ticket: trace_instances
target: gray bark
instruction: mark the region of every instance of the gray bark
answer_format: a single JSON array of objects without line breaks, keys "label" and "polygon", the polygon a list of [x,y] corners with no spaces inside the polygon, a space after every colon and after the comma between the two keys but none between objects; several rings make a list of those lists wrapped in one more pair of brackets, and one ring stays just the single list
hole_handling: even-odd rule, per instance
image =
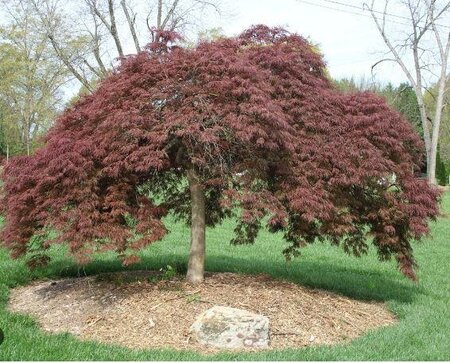
[{"label": "gray bark", "polygon": [[121,5],[124,13],[126,17],[129,28],[132,35],[135,46],[137,52],[140,52],[141,50],[138,39],[135,27],[135,22],[132,18],[126,4],[125,0],[121,0]]},{"label": "gray bark", "polygon": [[190,251],[187,274],[186,278],[189,283],[196,284],[203,282],[204,278],[205,248],[205,199],[203,186],[202,186],[198,176],[194,169],[187,170],[187,176],[189,184],[191,199],[191,209],[192,213],[191,222],[191,240]]},{"label": "gray bark", "polygon": [[114,7],[113,0],[109,0],[108,3],[109,12],[110,16],[110,21],[111,21],[109,30],[113,38],[120,57],[123,57],[124,55],[122,47],[117,30],[116,21],[114,11]]},{"label": "gray bark", "polygon": [[[388,37],[385,31],[385,19],[387,11],[387,3],[384,11],[382,23],[376,15],[373,7],[374,1],[370,7],[365,3],[365,8],[369,10],[380,34],[386,45],[405,74],[414,90],[416,95],[420,111],[422,125],[424,133],[424,137],[427,160],[427,170],[428,180],[430,184],[437,184],[435,173],[436,166],[437,146],[439,137],[440,125],[442,116],[443,102],[447,80],[446,74],[450,49],[450,32],[448,35],[447,43],[444,45],[436,28],[436,20],[445,12],[450,8],[450,2],[436,15],[434,14],[435,4],[434,0],[430,2],[426,1],[428,12],[425,26],[420,26],[412,4],[407,3],[411,18],[412,32],[410,37],[411,41],[410,45],[414,61],[415,78],[408,69],[391,41]],[[423,94],[422,70],[424,65],[422,64],[419,56],[420,42],[424,35],[431,30],[434,33],[439,49],[441,72],[438,83],[438,93],[434,115],[430,130],[428,114],[425,104]]]},{"label": "gray bark", "polygon": [[429,163],[429,179],[432,184],[437,184],[436,177],[436,166],[437,150],[440,127],[442,116],[442,112],[444,105],[444,98],[446,89],[447,77],[447,73],[446,73],[450,49],[450,32],[448,35],[445,49],[435,25],[433,23],[433,30],[439,47],[439,51],[442,61],[441,72],[438,85],[438,94],[436,104],[436,109],[433,124],[431,144],[431,151]]},{"label": "gray bark", "polygon": [[65,56],[63,52],[60,48],[58,44],[55,40],[53,36],[54,35],[48,34],[48,37],[51,43],[54,50],[58,57],[64,64],[67,68],[74,76],[89,92],[93,92],[93,89],[88,80],[78,72],[72,64],[70,60]]},{"label": "gray bark", "polygon": [[162,7],[163,3],[162,0],[158,0],[157,17],[157,30],[161,30],[162,18]]}]

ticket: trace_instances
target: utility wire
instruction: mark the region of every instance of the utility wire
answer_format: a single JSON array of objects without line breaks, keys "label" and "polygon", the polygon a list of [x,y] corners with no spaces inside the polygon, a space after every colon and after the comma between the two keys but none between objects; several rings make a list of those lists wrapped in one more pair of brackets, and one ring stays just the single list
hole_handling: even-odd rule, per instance
[{"label": "utility wire", "polygon": [[[354,5],[333,0],[320,0],[325,2],[334,4],[350,8],[352,8],[365,11],[364,10],[364,8]],[[406,20],[410,20],[410,18],[403,16],[402,16],[395,14],[380,12],[382,11],[373,10],[374,13],[378,13],[379,14],[393,17]]]},{"label": "utility wire", "polygon": [[[358,12],[347,10],[325,5],[311,2],[306,0],[296,0],[302,3],[322,8],[328,9],[345,13],[359,16],[368,18],[372,18],[372,15],[365,14]],[[351,8],[355,8],[361,11],[366,11],[355,5],[347,4],[332,0],[322,0],[322,1]],[[387,13],[385,14],[382,12],[373,10],[375,11],[372,12],[384,15],[402,19],[406,20],[410,20],[409,18],[394,14]],[[406,26],[410,26],[410,24],[389,19],[388,18],[388,22]],[[441,24],[435,24],[441,27],[450,29],[450,26],[446,26]],[[376,17],[376,19],[382,21],[383,19]]]},{"label": "utility wire", "polygon": [[[345,3],[334,0],[321,0],[321,1],[350,8],[352,8],[364,11],[370,11],[355,5]],[[379,14],[384,16],[388,16],[400,19],[411,21],[411,18],[399,15],[386,12],[379,11],[372,9],[373,13]],[[436,24],[434,25],[450,29],[450,26],[448,26],[441,24]]]},{"label": "utility wire", "polygon": [[[322,8],[328,9],[345,13],[359,16],[368,18],[372,18],[372,16],[367,14],[363,14],[359,12],[356,12],[329,6],[319,4],[315,3],[305,0],[296,0],[298,1],[305,4]],[[389,22],[398,24],[403,25],[410,25],[405,23],[389,20]],[[381,20],[383,19],[377,18],[377,20]]]}]

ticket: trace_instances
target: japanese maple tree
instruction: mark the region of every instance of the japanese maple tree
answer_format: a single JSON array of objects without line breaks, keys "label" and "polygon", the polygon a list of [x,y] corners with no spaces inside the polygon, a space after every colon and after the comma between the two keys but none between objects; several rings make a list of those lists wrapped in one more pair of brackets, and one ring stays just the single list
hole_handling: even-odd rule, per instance
[{"label": "japanese maple tree", "polygon": [[[410,278],[415,278],[411,239],[419,239],[428,232],[427,221],[438,214],[438,192],[416,176],[422,162],[422,143],[408,122],[398,113],[390,109],[382,99],[371,93],[343,94],[327,79],[323,59],[304,38],[281,29],[262,26],[253,26],[238,37],[200,43],[194,48],[171,47],[172,35],[162,34],[160,42],[151,44],[139,54],[127,57],[93,94],[85,96],[60,116],[46,138],[46,145],[31,156],[14,158],[5,168],[3,202],[6,221],[1,238],[14,257],[28,255],[32,263],[47,262],[46,250],[53,243],[67,243],[81,264],[95,251],[114,250],[126,264],[137,262],[137,252],[152,242],[162,239],[167,232],[161,218],[169,212],[191,224],[191,243],[187,279],[194,284],[203,280],[205,251],[205,226],[213,226],[229,217],[236,218],[235,238],[231,242],[236,244],[253,243],[264,221],[271,232],[282,232],[289,245],[284,252],[287,257],[297,254],[300,247],[318,240],[326,240],[357,256],[367,252],[369,242],[375,244],[381,260],[395,257],[402,272]],[[47,235],[48,229],[59,231],[53,239]]]}]

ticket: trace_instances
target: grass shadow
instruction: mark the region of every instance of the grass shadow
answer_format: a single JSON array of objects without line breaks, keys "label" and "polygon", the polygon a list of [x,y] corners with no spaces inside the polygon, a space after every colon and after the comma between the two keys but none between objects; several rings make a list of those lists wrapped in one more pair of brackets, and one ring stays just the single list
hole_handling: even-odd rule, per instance
[{"label": "grass shadow", "polygon": [[[411,303],[417,295],[423,292],[422,287],[407,280],[399,279],[395,272],[387,272],[372,270],[368,268],[357,268],[343,267],[337,263],[333,263],[329,261],[317,261],[303,260],[292,263],[283,263],[278,261],[268,265],[267,260],[259,259],[248,259],[225,255],[216,255],[207,257],[206,270],[214,272],[231,272],[251,275],[264,273],[276,279],[287,280],[311,288],[317,288],[325,290],[355,299],[370,301],[395,301],[405,303]],[[118,260],[112,258],[108,259],[95,260],[85,266],[81,267],[74,262],[63,259],[54,260],[43,270],[38,269],[32,272],[32,279],[38,279],[44,277],[56,278],[89,276],[95,274],[121,271],[150,270],[158,270],[167,266],[187,263],[187,257],[175,254],[160,253],[156,255],[144,255],[140,263],[127,267],[122,266]]]},{"label": "grass shadow", "polygon": [[360,300],[388,301],[392,300],[409,303],[414,301],[415,296],[423,292],[423,288],[405,279],[401,281],[393,274],[359,268],[345,268],[336,263],[304,260],[296,261],[295,265],[290,263],[269,265],[265,260],[249,260],[232,257],[228,257],[225,266],[220,256],[213,256],[207,264],[215,267],[214,271],[227,271],[250,274],[265,273],[276,279],[283,279],[312,288],[317,288]]}]

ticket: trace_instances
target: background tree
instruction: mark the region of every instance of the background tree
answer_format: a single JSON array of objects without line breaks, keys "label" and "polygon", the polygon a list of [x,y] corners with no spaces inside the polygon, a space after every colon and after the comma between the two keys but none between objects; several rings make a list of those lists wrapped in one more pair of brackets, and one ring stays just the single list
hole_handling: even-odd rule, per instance
[{"label": "background tree", "polygon": [[157,40],[161,31],[175,31],[188,37],[200,30],[205,23],[205,19],[221,12],[220,0],[153,0],[144,2],[129,0],[82,0],[68,3],[62,0],[9,0],[4,2],[5,7],[18,6],[33,7],[39,21],[34,31],[47,38],[51,44],[53,54],[63,62],[66,68],[87,92],[92,92],[98,80],[104,78],[112,69],[117,59],[142,50],[142,44],[146,44],[152,39]]},{"label": "background tree", "polygon": [[[82,85],[76,99],[80,94],[92,92],[98,82],[110,72],[117,57],[123,56],[129,42],[132,38],[135,48],[132,52],[140,51],[140,41],[148,42],[149,37],[164,29],[177,29],[188,33],[188,29],[197,29],[192,22],[196,22],[210,9],[215,12],[220,12],[219,1],[166,1],[146,2],[147,9],[142,3],[122,0],[85,0],[69,3],[58,0],[1,0],[3,19],[0,31],[0,101],[2,109],[0,121],[2,153],[6,156],[32,152],[41,135],[45,133],[64,103],[63,90],[73,89],[74,84],[66,86],[71,77]],[[155,26],[151,26],[153,18]]]},{"label": "background tree", "polygon": [[[125,58],[117,69],[101,83],[95,93],[83,97],[62,115],[48,134],[45,146],[30,157],[15,158],[4,168],[5,193],[2,203],[7,217],[1,239],[15,257],[27,255],[32,263],[47,262],[46,250],[52,243],[67,243],[80,262],[86,262],[94,251],[113,250],[127,263],[135,263],[139,249],[165,236],[166,229],[161,219],[168,211],[191,225],[191,246],[187,278],[192,284],[203,281],[205,250],[205,226],[213,226],[231,215],[237,220],[233,244],[253,243],[264,220],[270,231],[283,233],[290,246],[284,251],[288,258],[297,255],[299,248],[317,240],[328,241],[357,256],[367,253],[369,239],[373,242],[382,260],[395,256],[401,272],[415,279],[411,240],[428,233],[427,221],[438,214],[438,192],[415,175],[420,166],[423,145],[409,123],[373,93],[341,93],[326,77],[323,59],[304,38],[280,29],[257,25],[236,38],[201,43],[195,48],[171,47],[175,35],[162,32],[159,43],[150,44],[147,51]],[[46,235],[50,227],[60,233],[53,239]],[[37,234],[33,244],[28,243],[33,234]]]},{"label": "background tree", "polygon": [[[392,3],[388,0],[376,2],[372,0],[370,4],[363,4],[370,12],[378,30],[390,52],[392,58],[386,58],[376,64],[386,61],[392,61],[397,63],[405,74],[414,90],[417,98],[420,112],[427,158],[427,172],[430,183],[437,184],[435,175],[437,148],[445,96],[449,89],[448,76],[450,48],[450,27],[447,26],[450,13],[450,2],[435,0],[399,0],[394,3],[410,21],[411,31],[402,39],[398,38],[399,32],[387,28],[388,24],[386,20]],[[437,83],[437,96],[434,110],[430,111],[425,104],[423,95],[426,87],[425,80],[426,75],[435,79],[433,83]],[[413,66],[409,68],[409,63],[406,59],[407,55],[411,57]],[[380,7],[381,2],[384,7]],[[433,118],[429,117],[433,113]]]},{"label": "background tree", "polygon": [[445,163],[450,166],[450,91],[446,96],[446,106],[443,112],[442,125],[440,135],[440,140],[439,140],[441,156]]},{"label": "background tree", "polygon": [[[448,176],[450,175],[450,92],[447,92],[444,96],[444,98],[441,122],[441,129],[439,135],[439,137],[436,166],[436,176],[440,185],[447,185],[449,182]],[[424,95],[424,101],[426,106],[430,111],[430,118],[434,117],[433,111],[436,107],[438,88],[436,84],[429,87]]]},{"label": "background tree", "polygon": [[397,110],[402,113],[405,117],[414,127],[423,140],[424,138],[424,133],[421,120],[420,112],[420,108],[414,90],[411,85],[406,83],[402,83],[396,88],[391,86],[385,88],[384,94],[390,104]]},{"label": "background tree", "polygon": [[46,37],[34,31],[37,25],[37,19],[31,7],[19,6],[10,8],[10,23],[0,28],[0,101],[2,110],[1,119],[3,133],[7,143],[7,147],[10,152],[15,153],[21,150],[29,155],[39,136],[46,132],[62,103],[62,96],[61,89],[67,80],[67,73],[62,63],[52,55],[50,44]]},{"label": "background tree", "polygon": [[1,158],[7,162],[10,156],[15,155],[20,153],[22,149],[22,145],[20,137],[20,131],[17,124],[13,123],[13,117],[9,116],[10,109],[2,103],[0,103],[0,152]]}]

